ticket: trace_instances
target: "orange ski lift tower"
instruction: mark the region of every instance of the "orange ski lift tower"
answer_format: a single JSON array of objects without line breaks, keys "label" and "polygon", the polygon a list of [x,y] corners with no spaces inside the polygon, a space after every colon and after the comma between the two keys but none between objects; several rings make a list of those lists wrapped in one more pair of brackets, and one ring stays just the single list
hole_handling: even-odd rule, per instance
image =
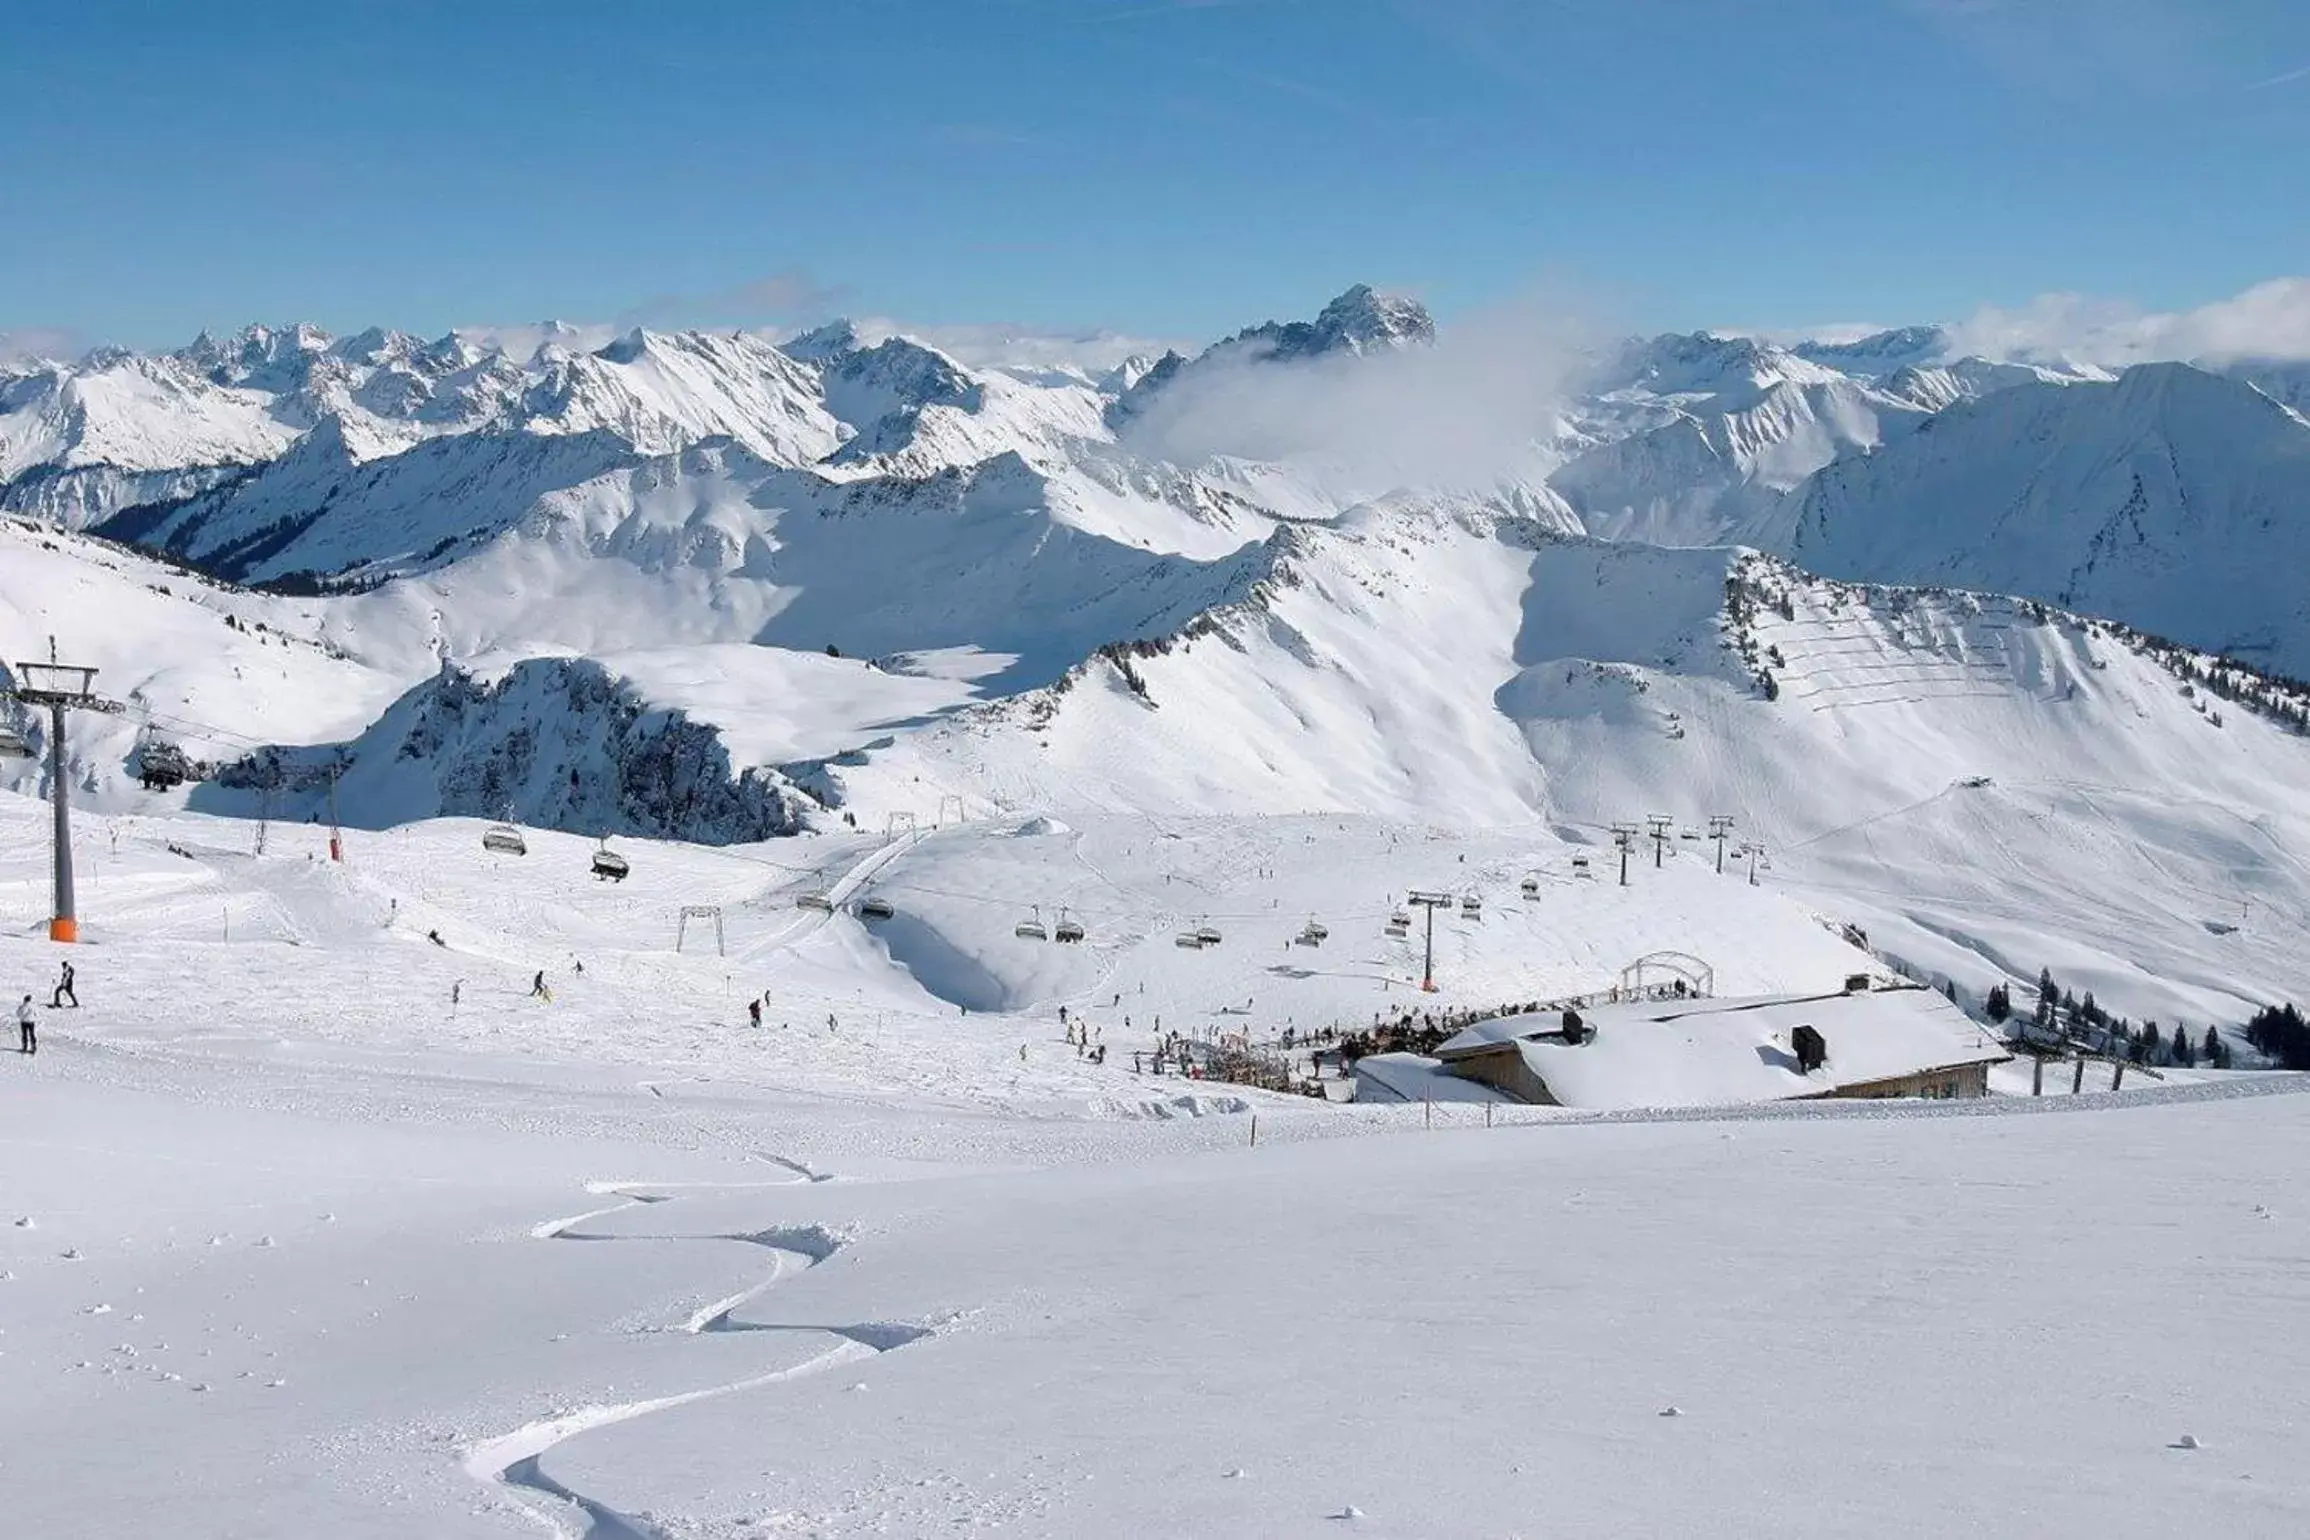
[{"label": "orange ski lift tower", "polygon": [[78,940],[71,852],[70,807],[65,745],[67,713],[74,710],[94,710],[116,715],[124,708],[94,695],[95,668],[61,664],[55,661],[53,640],[49,662],[19,662],[15,667],[16,684],[12,693],[28,706],[46,706],[51,712],[49,743],[51,797],[54,813],[53,860],[53,902],[49,933],[52,941],[70,944]]}]

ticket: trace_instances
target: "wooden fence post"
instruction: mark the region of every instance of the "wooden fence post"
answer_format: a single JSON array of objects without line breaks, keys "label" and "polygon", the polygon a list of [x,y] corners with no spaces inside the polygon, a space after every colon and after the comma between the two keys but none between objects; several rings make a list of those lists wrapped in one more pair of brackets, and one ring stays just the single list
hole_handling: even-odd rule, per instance
[{"label": "wooden fence post", "polygon": [[2033,1056],[2033,1081],[2032,1096],[2043,1096],[2043,1078],[2044,1060],[2042,1056]]},{"label": "wooden fence post", "polygon": [[2081,1094],[2086,1061],[2081,1053],[2076,1062],[2072,1091],[2072,1095]]}]

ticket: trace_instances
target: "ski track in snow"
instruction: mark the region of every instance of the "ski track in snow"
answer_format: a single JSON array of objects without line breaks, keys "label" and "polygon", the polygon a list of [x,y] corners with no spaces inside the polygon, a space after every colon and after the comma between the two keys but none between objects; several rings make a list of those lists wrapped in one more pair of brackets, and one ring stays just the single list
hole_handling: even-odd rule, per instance
[{"label": "ski track in snow", "polygon": [[516,1507],[561,1540],[665,1540],[666,1531],[557,1480],[543,1469],[544,1457],[573,1437],[666,1411],[759,1390],[869,1360],[934,1335],[934,1328],[901,1322],[873,1322],[828,1326],[775,1325],[735,1320],[734,1314],[786,1280],[828,1259],[846,1244],[846,1237],[821,1225],[777,1226],[749,1233],[619,1235],[582,1227],[613,1216],[680,1201],[681,1197],[821,1183],[833,1179],[798,1162],[766,1153],[761,1157],[794,1173],[789,1179],[756,1183],[600,1181],[586,1183],[587,1191],[621,1201],[534,1225],[530,1239],[600,1244],[655,1244],[736,1243],[762,1248],[770,1258],[770,1273],[745,1289],[697,1308],[668,1331],[691,1336],[722,1333],[777,1333],[831,1338],[824,1351],[798,1365],[674,1394],[590,1407],[542,1418],[468,1447],[461,1463],[470,1476],[505,1493]]}]

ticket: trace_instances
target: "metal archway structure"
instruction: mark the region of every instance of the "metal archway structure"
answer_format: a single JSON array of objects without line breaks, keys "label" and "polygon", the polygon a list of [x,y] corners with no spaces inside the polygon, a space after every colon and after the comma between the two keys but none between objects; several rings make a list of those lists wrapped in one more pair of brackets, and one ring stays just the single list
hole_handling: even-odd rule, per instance
[{"label": "metal archway structure", "polygon": [[1692,997],[1709,997],[1714,995],[1714,968],[1704,960],[1690,954],[1674,951],[1659,951],[1639,957],[1624,968],[1620,976],[1620,990],[1624,999],[1641,996],[1647,988],[1682,984]]}]

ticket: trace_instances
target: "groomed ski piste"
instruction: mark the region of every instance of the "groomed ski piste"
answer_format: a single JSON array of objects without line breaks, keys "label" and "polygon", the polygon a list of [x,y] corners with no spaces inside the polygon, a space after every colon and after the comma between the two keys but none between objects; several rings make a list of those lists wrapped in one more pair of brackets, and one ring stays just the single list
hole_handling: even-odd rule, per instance
[{"label": "groomed ski piste", "polygon": [[[527,829],[523,856],[489,853],[472,819],[349,833],[338,865],[321,824],[249,822],[174,812],[80,818],[81,947],[45,942],[47,807],[0,795],[0,976],[40,1005],[41,1051],[0,1065],[0,1478],[24,1533],[735,1540],[788,1535],[1844,1535],[1891,1520],[1922,1533],[2300,1534],[2310,1487],[2296,1454],[2310,1340],[2291,1328],[2306,1233],[2293,1178],[2310,1149],[2298,1076],[2185,1072],[2042,1097],[1616,1112],[1355,1106],[1131,1070],[1154,1034],[1359,1024],[1410,1004],[1454,1011],[1596,989],[1646,951],[1707,956],[1722,994],[1820,988],[1881,963],[1848,944],[1813,893],[1717,871],[1704,841],[1639,849],[1627,885],[1582,827],[1465,830],[1363,816],[985,815],[720,848],[618,839],[630,877],[595,879],[590,840]],[[1409,887],[1482,894],[1482,918],[1438,917],[1436,996],[1418,993],[1419,951],[1385,927]],[[1097,1065],[1065,1041],[1060,1006],[1110,1050]],[[1064,914],[1085,929],[1079,945],[1017,935]],[[68,955],[82,1006],[44,1008]]]}]

